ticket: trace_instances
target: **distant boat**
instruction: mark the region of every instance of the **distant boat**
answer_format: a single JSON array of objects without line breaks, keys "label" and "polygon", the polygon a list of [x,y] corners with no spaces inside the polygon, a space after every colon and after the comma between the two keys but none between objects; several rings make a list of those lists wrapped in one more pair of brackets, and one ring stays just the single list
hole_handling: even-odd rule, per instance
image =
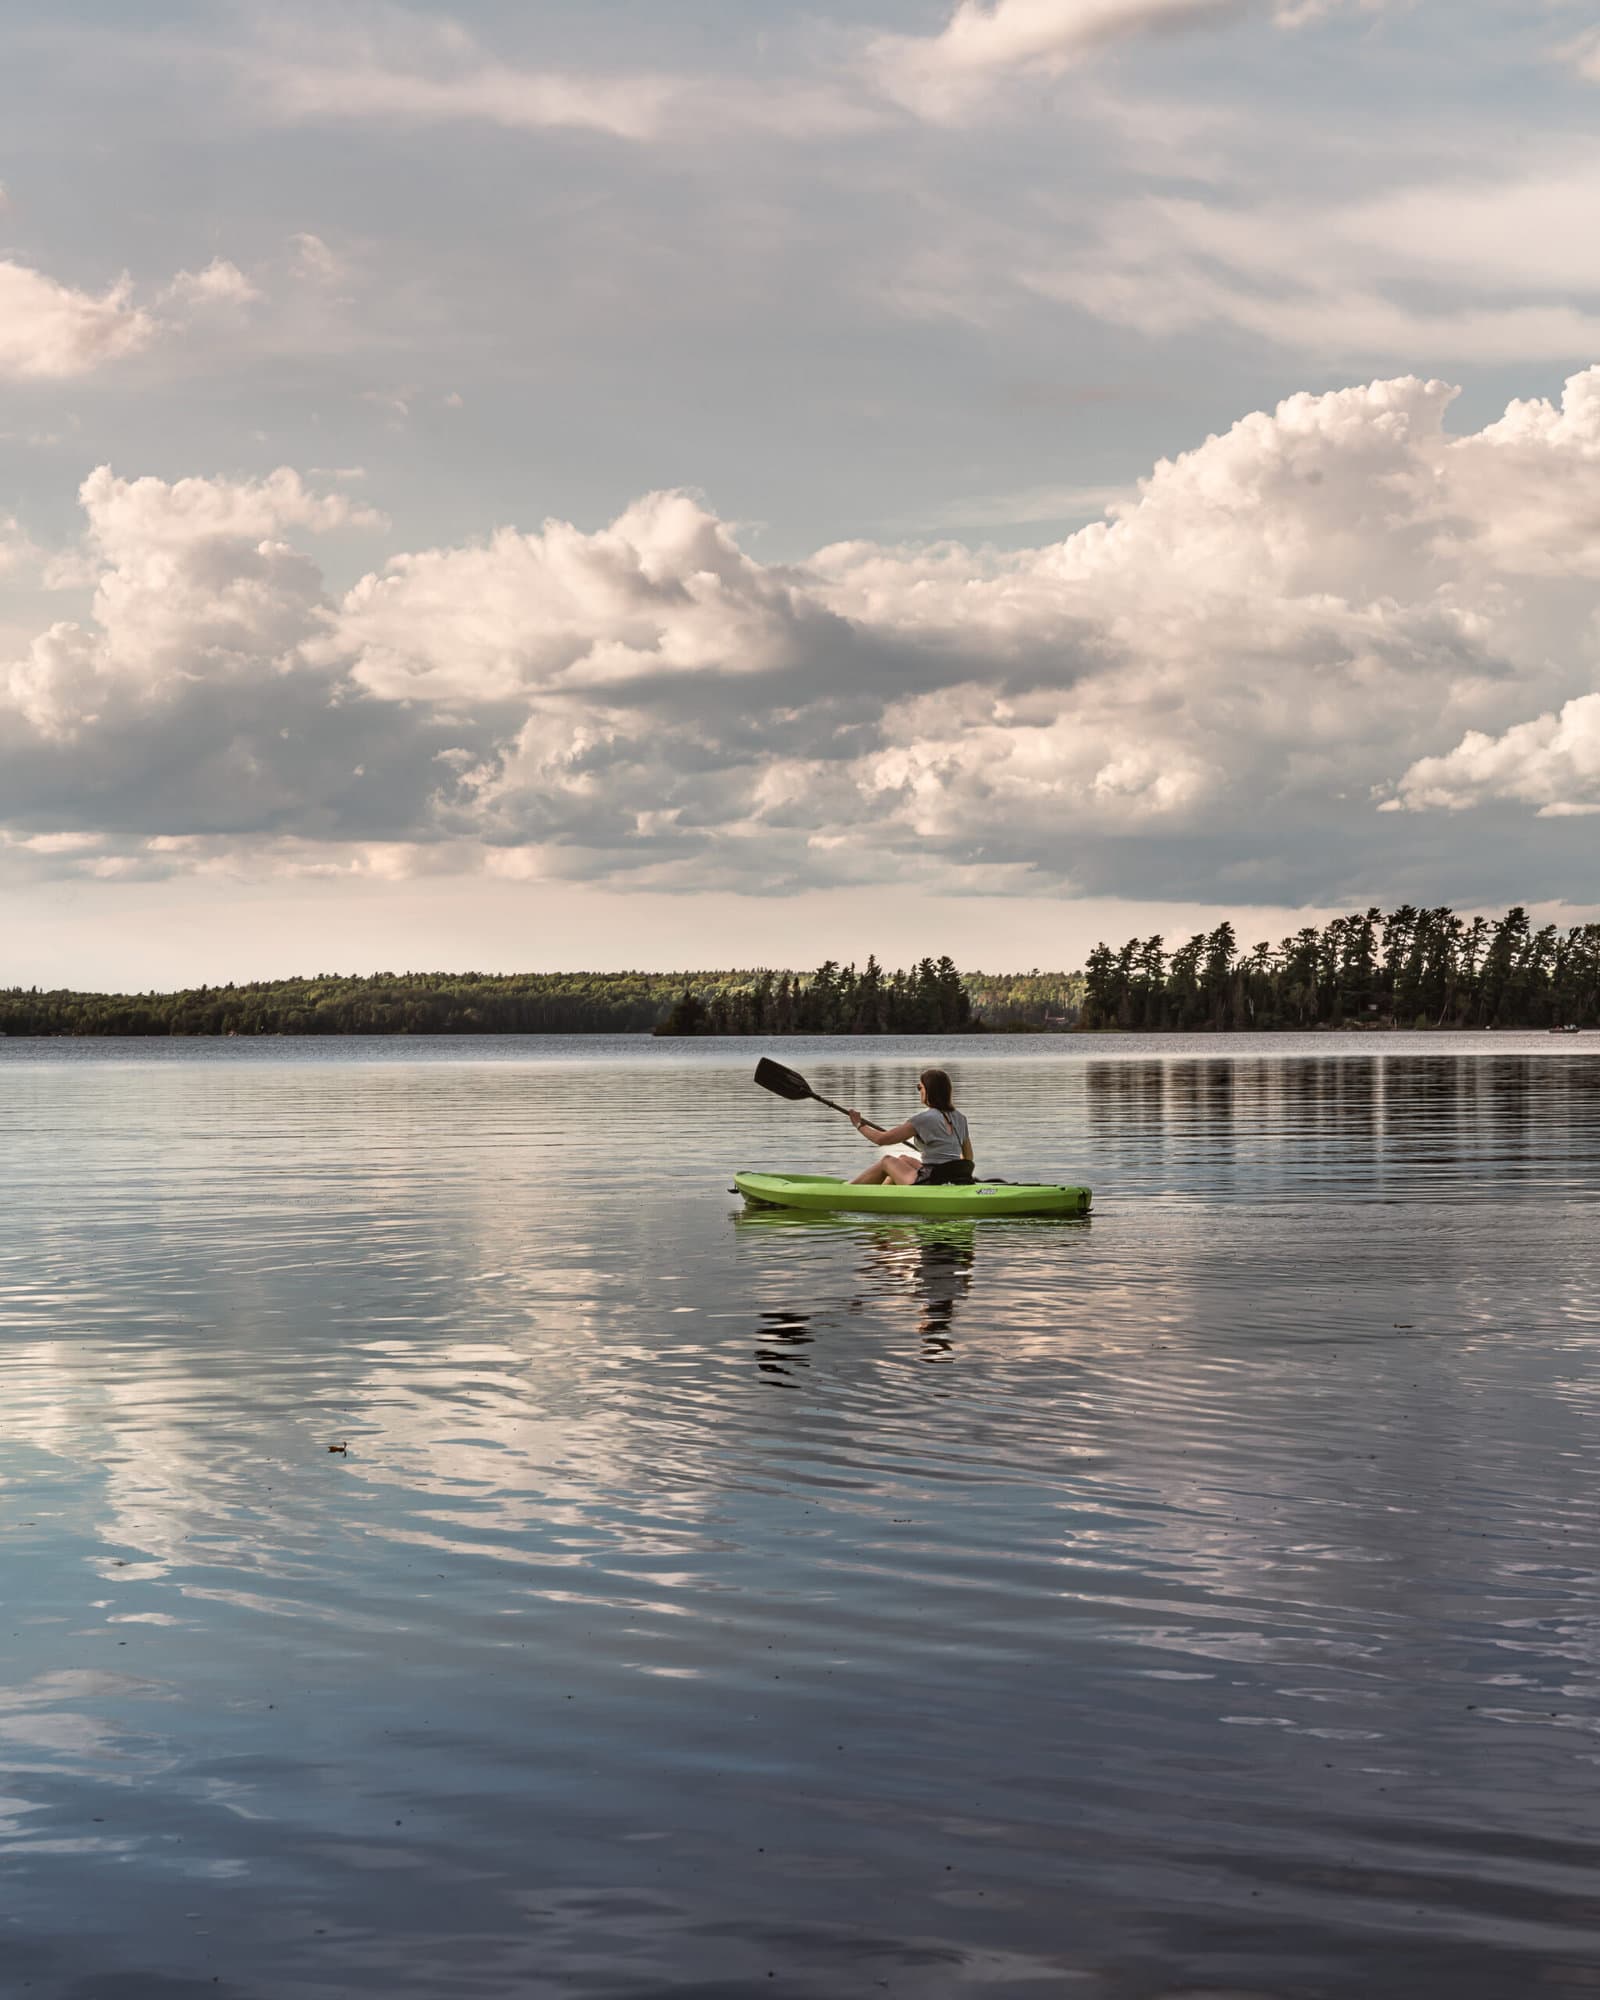
[{"label": "distant boat", "polygon": [[1552,1027],[1548,1032],[1563,1035],[1574,1035],[1582,1032],[1581,1028],[1575,1024]]}]

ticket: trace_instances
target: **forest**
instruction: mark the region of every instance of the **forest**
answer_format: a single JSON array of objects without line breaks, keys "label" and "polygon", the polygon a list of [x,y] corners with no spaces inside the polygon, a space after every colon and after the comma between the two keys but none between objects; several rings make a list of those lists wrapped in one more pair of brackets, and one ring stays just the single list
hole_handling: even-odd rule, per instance
[{"label": "forest", "polygon": [[949,958],[925,959],[909,971],[884,972],[873,955],[861,971],[829,960],[808,977],[762,970],[749,985],[704,996],[690,987],[682,991],[656,1035],[790,1034],[810,1035],[967,1032],[979,1024],[963,977]]},{"label": "forest", "polygon": [[1354,1026],[1449,1029],[1600,1027],[1600,925],[1533,927],[1524,908],[1515,906],[1499,921],[1406,905],[1387,915],[1373,908],[1241,953],[1231,922],[1168,952],[1161,936],[1127,942],[1119,951],[1100,943],[1086,962],[1080,1024],[1084,1029],[1165,1030],[1259,1030]]},{"label": "forest", "polygon": [[950,1032],[978,1027],[1035,1028],[1064,1025],[1076,1016],[1082,980],[1066,974],[962,975],[948,957],[889,974],[872,958],[862,971],[830,961],[809,975],[761,970],[500,975],[389,973],[360,978],[334,975],[136,995],[0,989],[0,1032],[12,1036],[225,1036],[382,1034],[666,1033],[673,1034]]},{"label": "forest", "polygon": [[150,1036],[617,1033],[693,1036],[741,1034],[853,1035],[1052,1030],[1211,1031],[1348,1027],[1453,1028],[1600,1026],[1600,925],[1534,927],[1520,906],[1498,921],[1406,905],[1385,916],[1376,907],[1242,951],[1230,922],[1170,950],[1161,936],[1096,947],[1082,973],[962,974],[947,955],[891,973],[870,956],[863,968],[830,960],[809,974],[763,969],[652,973],[330,975],[136,996],[0,988],[0,1033],[11,1036]]}]

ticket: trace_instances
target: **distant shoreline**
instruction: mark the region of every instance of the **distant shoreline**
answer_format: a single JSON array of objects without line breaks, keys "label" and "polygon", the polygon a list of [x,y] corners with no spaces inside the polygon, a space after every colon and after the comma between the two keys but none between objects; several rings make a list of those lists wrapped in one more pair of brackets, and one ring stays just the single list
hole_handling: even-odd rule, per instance
[{"label": "distant shoreline", "polygon": [[139,994],[0,988],[0,1032],[9,1037],[74,1038],[119,1036],[165,1038],[595,1034],[731,1035],[933,1033],[1070,1026],[1079,1017],[1082,976],[1068,973],[963,974],[946,955],[891,972],[871,956],[863,967],[831,960],[809,973],[737,968],[666,972],[485,974],[477,972],[380,973],[358,977],[331,974]]},{"label": "distant shoreline", "polygon": [[1015,1025],[991,1027],[979,1021],[964,1029],[707,1033],[677,1035],[650,1028],[579,1027],[565,1028],[423,1028],[271,1029],[245,1033],[237,1030],[70,1028],[41,1031],[0,1030],[0,1040],[23,1041],[143,1040],[156,1041],[214,1041],[467,1040],[570,1037],[709,1042],[738,1040],[776,1042],[830,1040],[863,1042],[968,1039],[1079,1039],[1101,1041],[1181,1038],[1226,1041],[1245,1036],[1277,1037],[1470,1035],[1485,1034],[1542,1034],[1554,1039],[1599,1034],[1600,1029],[1581,1027],[1550,1028],[1536,1024],[1500,1023],[1483,1026],[1352,1022],[1243,1029],[1210,1027],[1129,1029]]},{"label": "distant shoreline", "polygon": [[1600,925],[1535,928],[1519,906],[1498,922],[1406,906],[1386,916],[1375,908],[1242,951],[1229,922],[1171,951],[1159,936],[1093,949],[1082,971],[962,972],[947,954],[891,970],[870,954],[863,965],[830,959],[810,972],[744,967],[652,972],[455,973],[438,971],[325,974],[133,995],[0,987],[0,1034],[9,1039],[151,1038],[156,1039],[650,1035],[671,1039],[1008,1035],[1388,1034],[1600,1030]]}]

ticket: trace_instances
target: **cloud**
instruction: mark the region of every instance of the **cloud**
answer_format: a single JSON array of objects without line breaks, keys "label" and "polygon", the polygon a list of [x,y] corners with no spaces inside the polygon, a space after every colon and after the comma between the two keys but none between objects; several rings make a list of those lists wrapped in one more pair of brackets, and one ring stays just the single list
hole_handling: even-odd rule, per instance
[{"label": "cloud", "polygon": [[[1059,76],[1110,44],[1213,26],[1252,15],[1269,15],[1283,26],[1300,25],[1350,4],[1345,0],[1177,0],[963,0],[936,36],[889,35],[875,38],[868,51],[868,67],[885,93],[921,116],[938,119],[960,115],[996,83],[1011,76]],[[1354,0],[1367,11],[1373,11],[1386,0]]]},{"label": "cloud", "polygon": [[213,690],[233,680],[281,670],[313,628],[321,581],[314,567],[282,539],[293,527],[320,533],[341,525],[375,524],[378,518],[342,496],[318,497],[287,469],[260,481],[119,479],[103,466],[87,478],[79,493],[88,520],[84,560],[94,580],[94,626],[59,621],[34,641],[26,657],[10,666],[8,684],[13,710],[44,739],[69,742],[98,723],[107,737],[121,724],[153,711],[179,690],[203,683]]},{"label": "cloud", "polygon": [[586,130],[629,142],[655,137],[667,107],[683,90],[678,79],[650,74],[616,76],[522,66],[491,55],[458,23],[447,18],[428,21],[397,7],[364,8],[353,24],[332,26],[304,21],[280,23],[233,60],[245,97],[254,116],[289,125],[372,123],[419,127],[475,122],[517,131]]},{"label": "cloud", "polygon": [[1600,813],[1600,692],[1568,702],[1559,712],[1516,725],[1496,738],[1473,730],[1445,756],[1420,759],[1403,775],[1395,805],[1412,811],[1445,810],[1460,812],[1489,801],[1506,799],[1537,806],[1542,818],[1575,817]]},{"label": "cloud", "polygon": [[238,111],[253,122],[295,127],[361,125],[407,130],[469,125],[527,134],[571,132],[596,135],[628,147],[670,142],[697,144],[712,135],[753,134],[765,142],[836,136],[895,123],[893,112],[845,60],[796,69],[775,83],[759,76],[546,65],[499,54],[451,17],[423,19],[414,10],[367,1],[334,23],[301,15],[262,24],[247,44],[196,45],[189,60],[232,76]]},{"label": "cloud", "polygon": [[1252,202],[1224,193],[1206,200],[1155,193],[1113,201],[1102,213],[1067,229],[1050,220],[1031,231],[1013,223],[1006,236],[1010,284],[1160,340],[1222,326],[1282,348],[1340,356],[1426,352],[1443,360],[1497,363],[1586,358],[1600,350],[1600,256],[1589,221],[1600,202],[1600,175],[1591,150],[1551,145],[1509,173],[1461,163],[1444,178],[1394,183],[1380,193],[1342,201],[1273,195]]},{"label": "cloud", "polygon": [[232,262],[217,257],[199,272],[181,271],[170,283],[163,294],[164,302],[182,307],[240,307],[261,300],[262,294],[253,282]]},{"label": "cloud", "polygon": [[410,419],[413,404],[418,393],[414,384],[396,387],[361,391],[360,400],[385,414],[390,429],[403,429]]},{"label": "cloud", "polygon": [[292,255],[291,268],[296,277],[315,284],[327,285],[338,281],[344,274],[344,261],[320,236],[309,232],[299,232],[290,237]]},{"label": "cloud", "polygon": [[[83,488],[94,618],[42,632],[0,683],[0,787],[16,857],[49,870],[482,871],[515,879],[567,877],[671,890],[915,881],[948,889],[1183,895],[1206,885],[1248,900],[1333,902],[1409,867],[1435,896],[1517,892],[1510,809],[1547,842],[1600,799],[1596,637],[1600,595],[1600,369],[1574,378],[1560,404],[1522,400],[1479,432],[1450,433],[1450,386],[1409,377],[1289,400],[1160,465],[1104,519],[1060,541],[1018,552],[843,542],[795,565],[765,564],[698,498],[651,494],[595,532],[554,521],[468,545],[398,553],[342,594],[330,593],[303,539],[373,521],[346,496],[317,494],[290,471],[257,482],[90,479]],[[1575,888],[1587,851],[1550,846],[1541,894]],[[22,847],[40,836],[94,835],[93,846]]]},{"label": "cloud", "polygon": [[0,515],[0,576],[11,574],[38,561],[39,552],[15,515]]},{"label": "cloud", "polygon": [[881,62],[898,61],[926,80],[1030,70],[1058,73],[1095,48],[1111,42],[1235,17],[1249,10],[1254,0],[961,0],[944,29],[934,38],[898,36],[881,40],[876,48]]},{"label": "cloud", "polygon": [[27,381],[64,380],[82,376],[145,347],[157,335],[156,321],[132,303],[132,283],[125,276],[100,295],[72,288],[22,263],[0,259],[0,380]]},{"label": "cloud", "polygon": [[[1513,402],[1503,419],[1459,445],[1459,462],[1481,526],[1473,542],[1463,549],[1492,570],[1537,582],[1514,606],[1525,644],[1555,650],[1574,644],[1590,680],[1600,679],[1600,380],[1599,367],[1569,381],[1559,406],[1543,399]],[[1535,806],[1542,818],[1581,817],[1600,811],[1600,693],[1584,692],[1555,709],[1493,733],[1470,729],[1446,754],[1420,757],[1405,770],[1385,810],[1460,812],[1500,800]]]},{"label": "cloud", "polygon": [[10,260],[0,260],[0,382],[60,382],[84,377],[181,333],[200,318],[219,311],[237,310],[259,301],[263,294],[237,265],[219,256],[197,271],[182,270],[159,292],[160,315],[135,302],[133,280],[125,274],[100,295],[71,287],[32,267]]},{"label": "cloud", "polygon": [[1600,82],[1600,26],[1589,30],[1565,46],[1560,53],[1578,75],[1591,82]]},{"label": "cloud", "polygon": [[348,653],[353,679],[373,692],[396,700],[497,701],[560,690],[636,686],[698,674],[735,678],[777,672],[809,655],[813,626],[829,621],[795,577],[759,565],[739,550],[731,530],[686,494],[656,494],[634,505],[606,530],[591,535],[554,520],[532,535],[504,529],[482,547],[402,555],[348,593],[330,646]]}]

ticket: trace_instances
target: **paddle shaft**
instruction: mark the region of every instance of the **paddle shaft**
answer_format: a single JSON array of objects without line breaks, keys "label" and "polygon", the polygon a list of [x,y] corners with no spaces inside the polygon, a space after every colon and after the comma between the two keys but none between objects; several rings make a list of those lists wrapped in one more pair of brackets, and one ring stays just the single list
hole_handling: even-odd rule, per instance
[{"label": "paddle shaft", "polygon": [[822,1096],[818,1093],[811,1091],[813,1100],[848,1117],[850,1115],[847,1109]]}]

